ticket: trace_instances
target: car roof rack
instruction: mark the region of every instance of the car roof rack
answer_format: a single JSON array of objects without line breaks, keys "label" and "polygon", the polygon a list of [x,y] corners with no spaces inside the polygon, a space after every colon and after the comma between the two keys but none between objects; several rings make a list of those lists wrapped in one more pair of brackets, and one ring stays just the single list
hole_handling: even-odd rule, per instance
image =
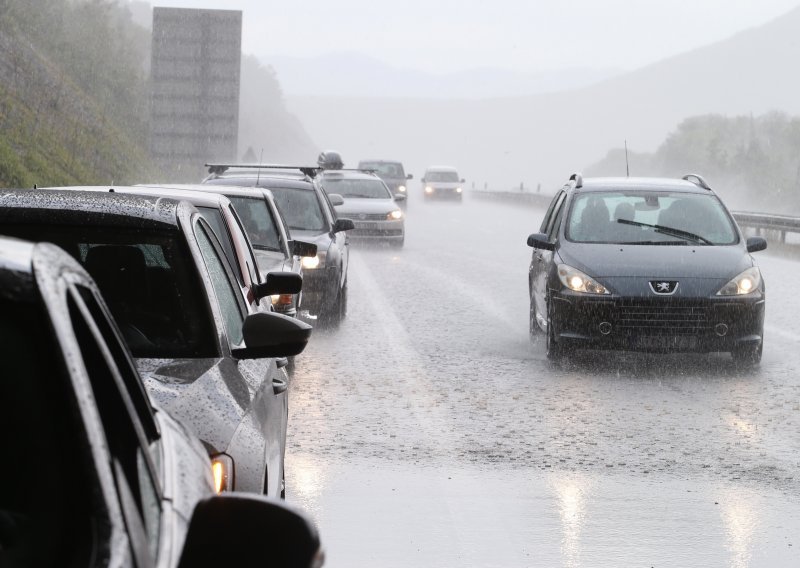
[{"label": "car roof rack", "polygon": [[702,188],[707,190],[712,191],[712,189],[709,184],[705,181],[703,177],[697,174],[690,173],[683,176],[682,179],[690,182]]},{"label": "car roof rack", "polygon": [[322,169],[318,166],[302,166],[274,164],[219,164],[205,163],[210,175],[219,175],[231,168],[246,169],[268,169],[291,170],[298,170],[306,176],[313,179]]},{"label": "car roof rack", "polygon": [[575,188],[581,188],[583,185],[583,178],[581,174],[576,172],[577,173],[574,173],[570,176],[569,181],[574,181],[575,183]]},{"label": "car roof rack", "polygon": [[377,169],[361,168],[340,168],[336,169],[322,169],[322,171],[327,172],[339,172],[343,171],[360,172],[365,173],[376,174],[378,170]]}]

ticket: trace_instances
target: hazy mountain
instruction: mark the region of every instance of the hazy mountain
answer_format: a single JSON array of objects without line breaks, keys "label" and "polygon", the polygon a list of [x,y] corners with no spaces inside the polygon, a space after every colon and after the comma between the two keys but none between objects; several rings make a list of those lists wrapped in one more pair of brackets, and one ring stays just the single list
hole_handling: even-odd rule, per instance
[{"label": "hazy mountain", "polygon": [[323,147],[337,148],[351,165],[363,156],[404,159],[408,170],[417,174],[429,163],[452,163],[460,168],[467,179],[481,186],[486,182],[498,188],[541,183],[549,191],[573,172],[603,157],[610,148],[620,147],[625,138],[633,151],[650,152],[686,117],[704,114],[761,114],[774,109],[800,115],[800,76],[793,71],[800,60],[800,8],[767,24],[740,33],[724,41],[700,48],[589,87],[560,93],[487,100],[448,100],[359,97],[289,97],[289,108],[302,120],[313,139]]},{"label": "hazy mountain", "polygon": [[285,92],[290,95],[363,96],[387,97],[480,98],[526,95],[570,89],[586,86],[619,74],[621,70],[582,68],[522,73],[499,68],[479,68],[450,73],[438,74],[394,66],[365,55],[349,52],[309,58],[261,55],[260,60],[274,68]]}]

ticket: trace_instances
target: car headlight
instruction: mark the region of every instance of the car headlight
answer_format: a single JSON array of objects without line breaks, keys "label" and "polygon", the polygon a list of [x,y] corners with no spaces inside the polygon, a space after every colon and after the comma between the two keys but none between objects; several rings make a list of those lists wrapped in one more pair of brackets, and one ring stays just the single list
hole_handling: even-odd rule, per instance
[{"label": "car headlight", "polygon": [[407,190],[406,186],[403,185],[399,185],[397,189],[398,189],[399,192],[406,192]]},{"label": "car headlight", "polygon": [[324,257],[321,255],[325,253],[319,253],[315,256],[311,257],[303,257],[301,261],[301,266],[305,269],[316,269],[324,265]]},{"label": "car headlight", "polygon": [[731,296],[751,294],[759,290],[761,285],[761,277],[760,270],[756,267],[751,267],[742,272],[730,281],[717,292],[717,296]]},{"label": "car headlight", "polygon": [[215,492],[218,494],[228,491],[233,491],[234,487],[234,464],[232,458],[226,454],[219,454],[211,457],[212,470]]},{"label": "car headlight", "polygon": [[557,268],[559,278],[563,285],[573,291],[590,294],[603,295],[607,295],[611,292],[595,280],[584,273],[566,264],[559,264]]},{"label": "car headlight", "polygon": [[429,194],[433,192],[433,187],[429,186],[426,186],[425,188],[425,192]]},{"label": "car headlight", "polygon": [[271,296],[271,302],[273,306],[291,306],[293,299],[293,294],[277,294]]},{"label": "car headlight", "polygon": [[387,214],[387,220],[399,220],[403,217],[403,213],[399,210],[394,210]]},{"label": "car headlight", "polygon": [[456,190],[457,193],[462,193],[463,189],[462,187],[457,187]]}]

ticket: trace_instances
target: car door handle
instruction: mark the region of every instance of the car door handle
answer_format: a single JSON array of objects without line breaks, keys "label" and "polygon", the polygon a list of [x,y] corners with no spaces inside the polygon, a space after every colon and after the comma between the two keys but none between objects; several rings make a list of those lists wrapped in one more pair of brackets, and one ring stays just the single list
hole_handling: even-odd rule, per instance
[{"label": "car door handle", "polygon": [[272,381],[274,395],[278,395],[286,391],[288,387],[288,382],[282,379],[276,378]]},{"label": "car door handle", "polygon": [[286,367],[288,364],[288,358],[286,357],[280,357],[282,358],[278,358],[275,360],[277,368],[281,369],[279,368]]}]

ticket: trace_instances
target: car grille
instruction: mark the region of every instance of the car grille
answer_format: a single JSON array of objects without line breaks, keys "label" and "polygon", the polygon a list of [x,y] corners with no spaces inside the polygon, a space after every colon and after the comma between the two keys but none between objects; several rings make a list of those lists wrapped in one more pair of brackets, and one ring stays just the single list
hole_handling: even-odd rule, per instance
[{"label": "car grille", "polygon": [[708,307],[698,305],[664,304],[637,304],[621,306],[617,323],[617,327],[641,334],[666,335],[696,335],[708,328]]},{"label": "car grille", "polygon": [[403,231],[400,229],[390,229],[386,230],[382,229],[362,229],[360,230],[350,231],[350,234],[355,237],[399,237],[403,235]]},{"label": "car grille", "polygon": [[356,222],[361,221],[383,221],[387,220],[387,212],[382,214],[364,214],[352,215],[350,218]]}]

